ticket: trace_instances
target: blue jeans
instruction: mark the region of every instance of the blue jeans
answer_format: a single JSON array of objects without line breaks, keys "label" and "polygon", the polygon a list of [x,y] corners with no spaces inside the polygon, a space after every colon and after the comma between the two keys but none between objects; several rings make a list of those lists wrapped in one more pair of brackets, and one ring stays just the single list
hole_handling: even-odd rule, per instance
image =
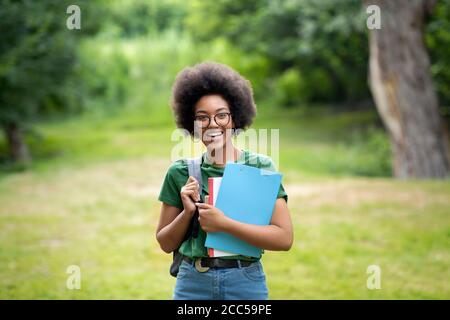
[{"label": "blue jeans", "polygon": [[183,261],[179,268],[173,298],[176,300],[268,300],[268,292],[266,284],[266,278],[261,264],[258,260],[247,267],[231,268],[210,268],[207,272],[201,273],[195,268],[193,264]]}]

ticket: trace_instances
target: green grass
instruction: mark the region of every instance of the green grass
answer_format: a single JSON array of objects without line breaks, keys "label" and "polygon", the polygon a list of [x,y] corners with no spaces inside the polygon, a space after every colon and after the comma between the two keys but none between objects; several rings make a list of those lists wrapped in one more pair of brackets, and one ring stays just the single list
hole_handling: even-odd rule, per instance
[{"label": "green grass", "polygon": [[[139,299],[170,299],[175,281],[168,273],[171,257],[160,250],[154,234],[159,214],[160,203],[156,199],[166,170],[170,162],[172,124],[169,109],[127,109],[107,115],[85,116],[36,124],[42,139],[29,137],[36,159],[27,172],[3,171],[0,178],[0,299],[104,299],[108,298]],[[295,244],[289,252],[266,252],[263,258],[271,299],[449,299],[450,253],[450,184],[446,181],[397,181],[388,177],[390,171],[387,139],[380,128],[371,126],[377,119],[373,111],[331,114],[320,110],[310,113],[299,110],[287,110],[281,114],[262,106],[255,128],[280,128],[280,169],[284,174],[284,184],[289,196],[289,205],[295,228]],[[366,268],[373,264],[379,265],[382,271],[381,290],[368,290]],[[78,265],[81,269],[81,290],[67,290],[68,265]]]}]

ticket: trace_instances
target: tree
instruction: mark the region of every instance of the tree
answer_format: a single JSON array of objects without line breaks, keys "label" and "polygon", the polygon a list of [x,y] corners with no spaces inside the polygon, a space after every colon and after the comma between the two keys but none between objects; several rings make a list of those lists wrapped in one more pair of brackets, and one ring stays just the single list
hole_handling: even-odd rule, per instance
[{"label": "tree", "polygon": [[292,74],[292,69],[297,73],[301,87],[297,88],[302,101],[309,102],[336,102],[366,100],[370,98],[370,92],[366,82],[367,74],[366,62],[368,57],[367,36],[364,26],[365,14],[361,9],[361,0],[249,0],[245,1],[223,0],[210,1],[204,0],[194,0],[191,4],[186,24],[195,39],[202,41],[223,37],[250,54],[259,53],[268,58],[273,65],[273,74]]},{"label": "tree", "polygon": [[[45,0],[36,1],[26,0],[17,1],[5,0],[0,0],[0,126],[4,132],[8,146],[11,159],[15,162],[29,162],[31,158],[23,133],[25,127],[31,120],[36,119],[55,111],[66,111],[75,106],[70,104],[70,95],[74,94],[77,88],[65,86],[66,81],[73,73],[76,62],[76,40],[81,30],[69,30],[66,26],[67,15],[66,11],[71,1]],[[84,37],[97,31],[98,27],[94,22],[95,16],[92,10],[82,22],[82,33]],[[78,2],[81,7],[87,11],[87,2],[83,0]]]},{"label": "tree", "polygon": [[393,167],[395,176],[402,178],[414,177],[421,178],[443,178],[449,174],[450,164],[449,140],[447,130],[439,113],[438,100],[430,73],[430,61],[424,41],[424,30],[426,18],[435,4],[436,0],[420,0],[416,1],[404,0],[371,0],[366,3],[378,5],[381,10],[381,29],[370,31],[370,85],[376,104],[377,108],[390,135],[393,152]]}]

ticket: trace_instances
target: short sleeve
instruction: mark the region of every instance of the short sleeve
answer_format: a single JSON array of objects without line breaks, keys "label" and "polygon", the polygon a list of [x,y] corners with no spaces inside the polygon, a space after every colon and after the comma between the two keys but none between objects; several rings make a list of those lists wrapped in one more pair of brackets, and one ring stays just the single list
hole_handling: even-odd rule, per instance
[{"label": "short sleeve", "polygon": [[183,206],[180,194],[181,186],[179,182],[184,177],[180,177],[180,171],[176,162],[170,166],[165,176],[159,195],[158,200],[173,206],[183,209]]},{"label": "short sleeve", "polygon": [[[262,158],[261,161],[261,168],[272,171],[277,172],[275,165],[272,159],[271,158],[266,156],[267,157]],[[281,182],[280,187],[278,193],[277,198],[284,198],[287,203],[288,201],[288,196],[286,192],[282,183]]]}]

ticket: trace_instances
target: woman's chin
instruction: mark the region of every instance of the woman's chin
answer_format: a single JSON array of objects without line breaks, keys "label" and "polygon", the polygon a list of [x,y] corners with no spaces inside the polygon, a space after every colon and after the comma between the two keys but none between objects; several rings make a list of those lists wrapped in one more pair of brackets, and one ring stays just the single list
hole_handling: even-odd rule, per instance
[{"label": "woman's chin", "polygon": [[225,143],[226,142],[222,139],[213,139],[210,141],[205,141],[205,144],[208,150],[212,150],[214,149],[216,150],[221,149],[224,147]]}]

